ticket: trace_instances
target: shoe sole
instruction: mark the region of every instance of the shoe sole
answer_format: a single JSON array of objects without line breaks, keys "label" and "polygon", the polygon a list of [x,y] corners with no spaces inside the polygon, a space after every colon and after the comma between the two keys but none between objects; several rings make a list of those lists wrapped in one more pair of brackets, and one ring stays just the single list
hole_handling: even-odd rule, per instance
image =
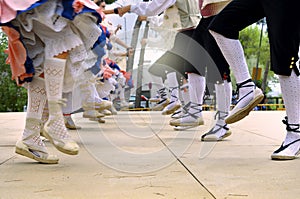
[{"label": "shoe sole", "polygon": [[106,116],[103,115],[95,116],[89,115],[83,115],[83,118],[101,118]]},{"label": "shoe sole", "polygon": [[[179,114],[171,115],[172,120],[173,119],[179,119],[182,115],[181,114],[183,113],[177,113]],[[177,116],[176,117],[176,115],[177,115]]]},{"label": "shoe sole", "polygon": [[153,102],[157,103],[161,100],[158,99],[152,100],[150,98],[149,102],[152,102],[155,103]]},{"label": "shoe sole", "polygon": [[100,107],[95,107],[95,110],[100,111],[104,111],[102,110],[108,109],[112,106],[110,105],[106,105],[108,106]]},{"label": "shoe sole", "polygon": [[176,131],[183,131],[193,128],[197,127],[199,126],[175,126],[174,129]]},{"label": "shoe sole", "polygon": [[43,135],[44,133],[44,135],[56,149],[63,153],[70,155],[76,155],[80,152],[78,151],[80,150],[74,151],[67,150],[55,144],[51,136],[49,136],[49,135],[44,129]]},{"label": "shoe sole", "polygon": [[48,164],[57,164],[59,160],[46,160],[33,155],[33,154],[28,151],[18,147],[16,147],[15,152],[16,153],[20,155],[24,156],[37,161],[41,163]]},{"label": "shoe sole", "polygon": [[79,130],[82,128],[78,126],[73,126],[66,124],[65,123],[66,128],[70,130]]},{"label": "shoe sole", "polygon": [[221,141],[225,138],[230,136],[232,133],[231,131],[227,131],[224,135],[219,138],[211,138],[213,137],[209,138],[211,137],[204,138],[206,137],[202,138],[201,137],[201,141],[212,142]]},{"label": "shoe sole", "polygon": [[111,113],[102,113],[106,116],[111,116],[113,114]]},{"label": "shoe sole", "polygon": [[153,107],[152,110],[153,111],[161,111],[168,105],[170,101],[167,99],[164,103]]},{"label": "shoe sole", "polygon": [[105,120],[103,120],[99,118],[90,118],[90,121],[95,121],[99,123],[105,123]]},{"label": "shoe sole", "polygon": [[162,115],[168,115],[172,114],[176,111],[181,107],[181,105],[177,105],[172,108],[168,110],[162,112]]},{"label": "shoe sole", "polygon": [[292,160],[296,158],[296,156],[290,156],[276,155],[271,155],[271,159],[274,160]]},{"label": "shoe sole", "polygon": [[249,115],[250,112],[261,102],[264,97],[264,95],[262,94],[258,96],[253,100],[245,107],[238,111],[233,115],[230,116],[224,119],[227,124],[231,124],[241,120],[242,119],[248,115]]},{"label": "shoe sole", "polygon": [[177,126],[186,127],[191,126],[192,127],[196,127],[202,125],[204,125],[204,121],[201,121],[197,123],[171,123],[170,121],[170,125],[172,126],[176,126],[177,128]]}]

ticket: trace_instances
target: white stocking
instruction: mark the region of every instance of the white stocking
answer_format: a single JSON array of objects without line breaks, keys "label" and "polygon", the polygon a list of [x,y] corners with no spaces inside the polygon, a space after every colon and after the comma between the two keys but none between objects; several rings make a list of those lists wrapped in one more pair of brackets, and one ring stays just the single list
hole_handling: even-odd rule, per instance
[{"label": "white stocking", "polygon": [[63,59],[51,58],[46,59],[44,64],[45,82],[48,102],[49,114],[49,118],[44,127],[44,134],[56,148],[62,152],[67,154],[74,155],[78,153],[79,148],[77,144],[71,138],[65,126],[61,105],[63,103],[62,98],[62,93],[64,76],[65,66],[66,60]]},{"label": "white stocking", "polygon": [[43,79],[36,77],[38,78],[33,78],[32,82],[28,83],[28,100],[27,111],[25,128],[22,137],[23,143],[30,147],[31,149],[42,152],[47,153],[46,147],[40,138],[41,122],[43,112],[46,102],[46,95],[45,84]]},{"label": "white stocking", "polygon": [[239,40],[229,39],[215,32],[211,31],[210,31],[212,35],[215,39],[217,43],[227,62],[231,68],[234,75],[238,84],[243,82],[249,79],[251,79],[246,61],[244,55],[243,47],[242,46]]},{"label": "white stocking", "polygon": [[[189,87],[190,101],[191,103],[198,104],[199,109],[202,110],[202,107],[205,90],[206,86],[206,82],[205,77],[199,75],[194,73],[189,73],[191,74],[188,74]],[[202,113],[200,112],[196,114],[198,115],[196,116],[201,117],[202,115]],[[195,110],[190,110],[191,113],[198,112]]]},{"label": "white stocking", "polygon": [[171,72],[173,73],[168,73],[167,76],[168,85],[170,90],[170,97],[171,95],[170,101],[173,102],[178,100],[179,98],[179,93],[178,88],[179,86],[176,74],[176,72]]},{"label": "white stocking", "polygon": [[[293,70],[291,76],[279,76],[279,80],[283,97],[289,124],[300,124],[300,77],[296,75],[294,71]],[[288,131],[284,142],[284,145],[288,144],[293,141],[300,138],[300,134],[290,131]],[[294,145],[290,145],[292,146],[296,146],[296,144]]]},{"label": "white stocking", "polygon": [[[244,55],[243,47],[242,46],[239,40],[229,39],[215,32],[211,31],[210,31],[216,41],[226,60],[230,66],[236,79],[238,85],[239,84],[240,84],[250,79],[251,79],[246,61]],[[249,104],[250,102],[253,98],[254,92],[253,92],[255,88],[254,84],[251,80],[238,90],[239,94],[239,99],[243,99],[236,105],[236,109],[238,108],[242,108]],[[253,85],[254,86],[249,86],[249,85]]]}]

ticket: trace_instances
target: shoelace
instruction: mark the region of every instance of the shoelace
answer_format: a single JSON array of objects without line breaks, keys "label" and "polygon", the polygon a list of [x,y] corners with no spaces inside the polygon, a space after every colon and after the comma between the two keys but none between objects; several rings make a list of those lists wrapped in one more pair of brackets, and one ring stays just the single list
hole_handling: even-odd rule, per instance
[{"label": "shoelace", "polygon": [[165,87],[158,90],[158,92],[159,96],[163,99],[166,98],[167,94],[166,92],[166,88]]},{"label": "shoelace", "polygon": [[[216,119],[220,120],[224,120],[227,116],[228,114],[228,112],[221,111],[217,111],[214,117],[215,121]],[[222,117],[221,114],[224,114]]]},{"label": "shoelace", "polygon": [[241,98],[240,99],[239,92],[240,88],[251,87],[255,87],[255,84],[250,84],[252,85],[248,84],[250,85],[244,85],[253,81],[250,79],[247,80],[239,84],[237,84],[237,93],[236,93],[238,97],[238,99],[236,103],[236,104],[238,103],[247,96],[253,92],[255,91],[253,90],[249,92]]},{"label": "shoelace", "polygon": [[[288,131],[297,132],[295,133],[300,133],[300,131],[298,130],[300,126],[299,124],[289,124],[288,121],[288,117],[286,116],[282,121],[286,126],[286,130]],[[293,126],[295,127],[292,127]]]},{"label": "shoelace", "polygon": [[167,96],[166,89],[165,87],[160,89],[159,88],[158,93],[161,99],[162,100],[157,103],[157,104],[161,104],[165,102],[167,100]]},{"label": "shoelace", "polygon": [[[196,119],[199,117],[195,115],[202,112],[201,105],[202,107],[202,104],[198,104],[193,102],[189,102],[184,108],[183,106],[183,111],[184,109],[185,113],[181,118],[187,117],[190,116],[194,118],[195,119]],[[191,109],[197,110],[196,111],[195,113],[191,113],[190,110]]]},{"label": "shoelace", "polygon": [[175,102],[178,98],[178,96],[172,94],[174,90],[178,89],[178,87],[169,87],[169,92],[171,93],[171,97],[172,97],[176,99]]}]

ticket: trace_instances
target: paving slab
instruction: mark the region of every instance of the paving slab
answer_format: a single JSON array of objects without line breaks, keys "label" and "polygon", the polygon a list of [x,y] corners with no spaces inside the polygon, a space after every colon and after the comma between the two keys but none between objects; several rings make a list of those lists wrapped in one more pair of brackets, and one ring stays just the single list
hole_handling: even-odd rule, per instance
[{"label": "paving slab", "polygon": [[80,113],[74,115],[74,121],[83,128],[77,131],[69,131],[71,135],[81,146],[79,154],[75,156],[66,155],[57,151],[50,143],[46,142],[49,152],[59,155],[60,161],[58,165],[44,165],[14,153],[14,144],[20,136],[24,127],[26,113],[0,113],[0,124],[2,135],[0,141],[0,199],[15,198],[138,198],[189,198],[193,199],[208,198],[249,198],[253,199],[262,198],[297,198],[300,194],[300,183],[298,179],[299,159],[292,161],[274,161],[270,160],[271,153],[278,148],[285,135],[285,127],[281,122],[286,113],[279,111],[261,111],[252,112],[247,118],[230,126],[233,134],[224,141],[220,142],[201,142],[198,138],[213,125],[213,119],[214,112],[204,111],[205,125],[184,131],[175,131],[168,124],[170,116],[162,116],[160,112],[119,112],[118,115],[105,117],[106,123],[102,124],[84,119]]}]

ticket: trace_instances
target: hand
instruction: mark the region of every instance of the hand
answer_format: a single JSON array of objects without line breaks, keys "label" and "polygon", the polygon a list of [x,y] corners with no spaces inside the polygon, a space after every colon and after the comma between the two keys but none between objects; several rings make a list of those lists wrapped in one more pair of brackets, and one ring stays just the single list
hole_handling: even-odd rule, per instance
[{"label": "hand", "polygon": [[121,18],[125,13],[126,13],[130,11],[131,6],[129,5],[124,7],[119,7],[118,9],[118,13]]},{"label": "hand", "polygon": [[117,30],[121,30],[122,29],[122,25],[120,24],[117,25]]},{"label": "hand", "polygon": [[146,38],[142,38],[141,43],[142,46],[146,46],[147,42],[147,39]]},{"label": "hand", "polygon": [[147,16],[138,16],[138,20],[141,21],[146,21],[147,20]]},{"label": "hand", "polygon": [[127,50],[127,54],[128,58],[129,56],[133,56],[134,52],[134,49],[131,47],[130,46]]},{"label": "hand", "polygon": [[122,29],[122,25],[120,24],[118,24],[116,29],[115,32],[114,30],[115,34],[120,30]]}]

